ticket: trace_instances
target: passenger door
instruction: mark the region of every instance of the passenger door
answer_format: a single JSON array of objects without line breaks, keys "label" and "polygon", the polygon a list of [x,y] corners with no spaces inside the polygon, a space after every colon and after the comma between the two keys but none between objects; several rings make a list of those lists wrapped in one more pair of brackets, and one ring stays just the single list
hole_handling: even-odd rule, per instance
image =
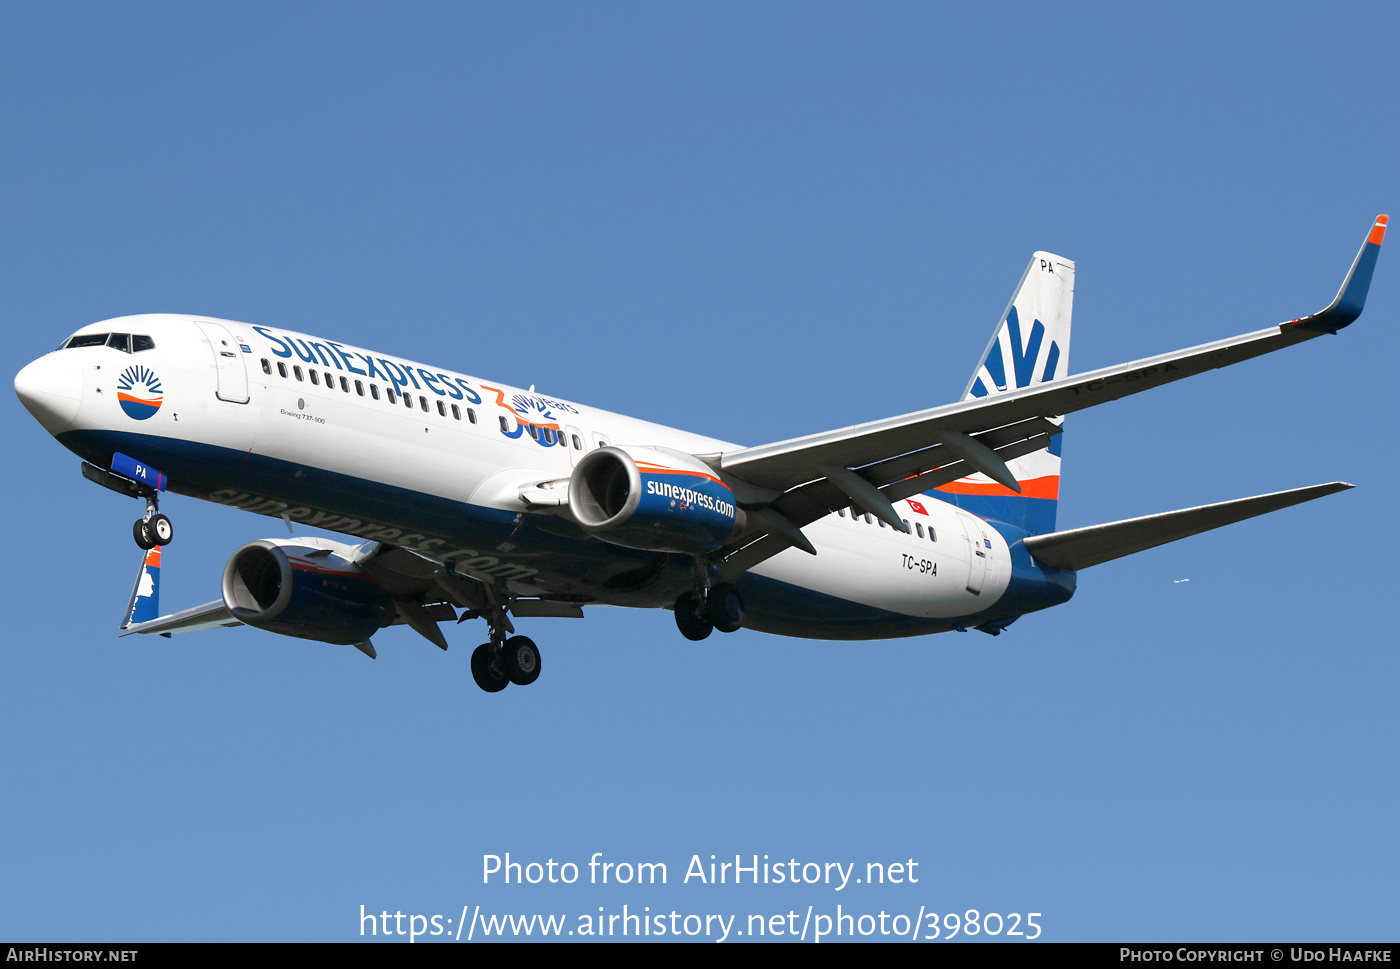
[{"label": "passenger door", "polygon": [[195,323],[208,341],[213,355],[217,378],[216,396],[221,400],[233,403],[244,404],[249,403],[248,380],[241,346],[223,325],[216,323],[196,320]]}]

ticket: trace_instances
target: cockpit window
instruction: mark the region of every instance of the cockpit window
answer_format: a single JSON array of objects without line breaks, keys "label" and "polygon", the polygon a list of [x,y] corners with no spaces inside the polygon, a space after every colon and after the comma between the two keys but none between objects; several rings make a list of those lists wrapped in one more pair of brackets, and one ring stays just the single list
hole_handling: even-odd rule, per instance
[{"label": "cockpit window", "polygon": [[59,349],[106,346],[127,353],[135,353],[153,349],[156,345],[149,335],[134,335],[119,333],[94,333],[92,334],[79,334],[71,337],[62,344]]}]

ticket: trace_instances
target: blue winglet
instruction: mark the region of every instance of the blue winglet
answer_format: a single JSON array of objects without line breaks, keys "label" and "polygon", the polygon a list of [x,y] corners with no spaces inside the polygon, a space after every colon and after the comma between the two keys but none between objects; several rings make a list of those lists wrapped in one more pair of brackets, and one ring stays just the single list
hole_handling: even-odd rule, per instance
[{"label": "blue winglet", "polygon": [[1354,321],[1362,312],[1375,266],[1388,222],[1388,215],[1378,215],[1336,297],[1326,309],[1300,320],[1293,321],[1292,325],[1305,330],[1334,333]]}]

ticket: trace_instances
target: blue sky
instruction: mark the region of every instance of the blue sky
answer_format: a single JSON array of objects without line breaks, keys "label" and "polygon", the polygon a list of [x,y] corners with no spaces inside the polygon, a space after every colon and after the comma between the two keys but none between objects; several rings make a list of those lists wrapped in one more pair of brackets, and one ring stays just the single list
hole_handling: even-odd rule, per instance
[{"label": "blue sky", "polygon": [[[445,655],[401,626],[378,637],[380,659],[246,629],[138,643],[114,638],[138,557],[129,537],[136,504],[94,487],[16,402],[0,410],[13,472],[3,481],[11,521],[0,755],[0,936],[51,940],[357,940],[360,909],[459,917],[464,904],[488,913],[656,912],[749,914],[1040,912],[1046,939],[1385,939],[1397,936],[1396,644],[1384,552],[1395,540],[1389,379],[1359,364],[1395,359],[1400,259],[1383,251],[1364,317],[1341,335],[1073,416],[1066,426],[1060,525],[1070,527],[1337,479],[1356,490],[1083,572],[1075,599],[993,638],[972,634],[865,644],[814,643],[743,632],[690,644],[666,614],[597,609],[584,621],[530,620],[546,671],[531,689],[481,695],[467,669],[482,623],[459,626]],[[0,12],[0,172],[8,189],[0,226],[1,300],[10,373],[85,323],[134,312],[191,312],[317,333],[750,445],[945,403],[959,394],[1032,250],[1048,249],[1078,262],[1072,368],[1081,371],[1252,330],[1321,308],[1332,296],[1375,214],[1397,208],[1394,68],[1382,54],[1400,23],[1393,5],[952,9],[918,5],[237,5],[10,5]],[[174,497],[162,603],[172,609],[213,599],[223,562],[242,542],[279,533],[280,523]],[[692,854],[804,862],[919,862],[919,884],[852,887],[683,884]],[[483,854],[531,861],[664,861],[667,886],[482,885]]]}]

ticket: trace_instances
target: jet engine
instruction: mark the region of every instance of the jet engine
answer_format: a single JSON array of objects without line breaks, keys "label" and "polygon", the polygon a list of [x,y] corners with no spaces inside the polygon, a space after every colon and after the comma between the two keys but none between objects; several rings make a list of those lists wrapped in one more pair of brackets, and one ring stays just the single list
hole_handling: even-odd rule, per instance
[{"label": "jet engine", "polygon": [[744,514],[737,506],[733,494],[710,467],[693,456],[666,448],[609,446],[591,451],[578,462],[569,483],[569,509],[582,528],[610,543],[638,549],[696,554],[715,550],[734,538],[744,528]]},{"label": "jet engine", "polygon": [[228,561],[222,577],[222,598],[230,613],[245,624],[283,635],[341,645],[363,643],[394,614],[391,598],[345,555],[332,548],[275,540],[257,540],[238,549]]}]

